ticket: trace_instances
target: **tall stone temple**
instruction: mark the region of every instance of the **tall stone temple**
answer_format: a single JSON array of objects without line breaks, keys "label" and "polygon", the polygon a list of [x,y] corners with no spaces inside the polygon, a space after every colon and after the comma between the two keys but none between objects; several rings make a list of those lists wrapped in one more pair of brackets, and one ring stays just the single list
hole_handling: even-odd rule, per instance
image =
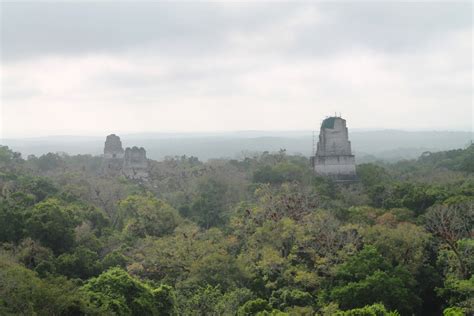
[{"label": "tall stone temple", "polygon": [[322,123],[320,130],[319,138],[315,155],[311,159],[312,165],[315,173],[319,175],[329,177],[339,181],[352,181],[356,179],[355,157],[352,153],[351,148],[351,144],[348,137],[348,130],[346,126],[346,120],[340,117],[335,116],[326,118]]},{"label": "tall stone temple", "polygon": [[102,167],[103,173],[108,176],[117,176],[122,175],[132,179],[138,179],[143,180],[148,177],[148,162],[145,149],[142,147],[139,148],[135,146],[130,148],[123,149],[120,137],[114,134],[112,134],[107,136],[104,147],[104,151]]}]

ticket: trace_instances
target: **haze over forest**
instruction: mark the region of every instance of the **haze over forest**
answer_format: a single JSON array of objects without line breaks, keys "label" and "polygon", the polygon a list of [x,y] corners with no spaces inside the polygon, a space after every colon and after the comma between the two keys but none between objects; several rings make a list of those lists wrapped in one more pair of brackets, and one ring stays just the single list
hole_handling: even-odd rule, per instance
[{"label": "haze over forest", "polygon": [[[284,149],[290,154],[311,155],[313,148],[313,140],[312,131],[275,132],[261,131],[246,131],[244,132],[198,133],[155,133],[119,134],[125,146],[141,146],[147,149],[147,157],[157,160],[175,156],[195,156],[202,160],[217,158],[242,158],[259,154],[265,151],[274,152]],[[466,147],[474,137],[472,132],[432,132],[426,131],[420,132],[392,130],[368,131],[356,131],[350,132],[350,138],[357,163],[368,162],[377,160],[394,161],[417,158],[424,152],[429,151],[433,152]],[[102,155],[106,134],[102,137],[68,136],[58,136],[18,139],[4,139],[2,143],[23,154],[24,158],[30,155],[38,156],[51,152],[65,153],[70,155],[79,154]],[[315,142],[317,142],[319,131],[315,131]]]}]

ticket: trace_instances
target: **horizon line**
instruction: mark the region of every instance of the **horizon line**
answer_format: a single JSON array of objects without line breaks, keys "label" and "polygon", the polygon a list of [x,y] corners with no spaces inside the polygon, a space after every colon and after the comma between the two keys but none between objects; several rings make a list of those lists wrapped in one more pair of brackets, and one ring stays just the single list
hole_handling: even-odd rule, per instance
[{"label": "horizon line", "polygon": [[[99,133],[83,133],[77,132],[69,134],[65,133],[57,133],[59,134],[50,133],[38,136],[31,135],[17,136],[13,135],[9,137],[0,137],[0,140],[17,140],[34,139],[49,138],[84,137],[95,138],[104,137],[111,134],[115,134],[119,136],[159,135],[206,135],[213,134],[216,136],[226,134],[249,133],[308,133],[308,136],[312,136],[312,132],[319,132],[319,129],[313,129],[269,130],[260,130],[250,129],[248,130],[223,130],[201,131],[119,131]],[[474,134],[474,130],[456,129],[442,129],[436,128],[432,129],[420,128],[407,129],[387,128],[349,128],[349,131],[356,132],[379,132],[384,131],[409,132],[447,132],[470,133]]]}]

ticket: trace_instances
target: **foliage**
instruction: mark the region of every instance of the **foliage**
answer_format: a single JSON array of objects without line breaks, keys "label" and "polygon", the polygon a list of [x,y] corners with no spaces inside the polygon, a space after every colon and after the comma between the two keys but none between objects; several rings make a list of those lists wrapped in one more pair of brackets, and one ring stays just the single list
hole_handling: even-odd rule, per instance
[{"label": "foliage", "polygon": [[265,165],[255,171],[253,175],[253,181],[257,183],[262,183],[279,184],[287,182],[302,181],[304,174],[304,168],[294,163],[288,162],[280,162],[273,166]]},{"label": "foliage", "polygon": [[119,315],[172,315],[176,314],[176,308],[174,304],[175,299],[173,291],[170,287],[162,285],[156,289],[132,277],[125,271],[119,268],[111,268],[97,277],[89,280],[82,288],[83,293],[87,296],[90,302],[102,310],[101,312]]},{"label": "foliage", "polygon": [[405,267],[397,266],[393,267],[373,246],[366,246],[361,251],[344,263],[337,267],[336,278],[337,285],[331,290],[330,297],[339,304],[340,308],[347,309],[359,307],[376,302],[381,302],[386,306],[391,309],[397,310],[405,314],[409,314],[415,311],[419,308],[420,300],[414,291],[416,285]]},{"label": "foliage", "polygon": [[132,195],[119,202],[119,221],[118,225],[128,234],[135,237],[144,237],[148,235],[153,236],[162,236],[172,233],[175,228],[181,220],[178,212],[165,202],[157,199],[150,195],[142,196],[136,195]]},{"label": "foliage", "polygon": [[64,253],[60,255],[57,259],[57,271],[63,275],[67,276],[71,278],[76,278],[87,279],[100,273],[101,267],[97,253],[86,248],[81,246],[76,248],[72,253]]},{"label": "foliage", "polygon": [[464,316],[465,314],[463,309],[456,307],[449,307],[451,308],[446,308],[443,312],[443,316]]},{"label": "foliage", "polygon": [[302,307],[307,306],[312,306],[314,303],[314,299],[310,293],[302,291],[298,289],[293,289],[283,288],[273,292],[269,302],[272,307],[279,310],[284,310],[290,307],[298,306]]},{"label": "foliage", "polygon": [[225,204],[223,198],[227,190],[226,185],[213,179],[207,179],[198,185],[197,194],[191,205],[190,217],[202,227],[207,228],[222,224],[226,221],[225,208]]},{"label": "foliage", "polygon": [[460,150],[425,154],[417,160],[407,160],[392,164],[381,162],[358,165],[357,170],[360,181],[356,183],[339,183],[329,179],[314,176],[307,157],[288,155],[284,150],[274,153],[251,154],[241,159],[216,159],[203,162],[194,157],[169,157],[161,161],[150,161],[150,176],[145,182],[101,174],[102,158],[83,155],[49,154],[25,159],[5,146],[0,147],[0,314],[49,315],[397,315],[457,315],[474,313],[474,243],[472,237],[474,222],[474,176],[472,167],[473,146]]},{"label": "foliage", "polygon": [[28,219],[26,221],[26,228],[29,235],[33,238],[38,240],[46,246],[51,248],[56,253],[61,253],[66,251],[71,248],[74,242],[74,228],[77,223],[71,211],[63,206],[60,201],[54,198],[50,198],[35,205],[28,215]]},{"label": "foliage", "polygon": [[41,279],[33,272],[10,259],[4,255],[0,255],[0,297],[0,314],[5,315],[73,315],[80,314],[99,315],[98,310],[88,304],[85,296],[81,293],[76,285],[64,277]]},{"label": "foliage", "polygon": [[237,315],[239,316],[256,315],[261,312],[265,312],[264,311],[268,312],[272,311],[271,307],[267,301],[259,298],[259,299],[252,300],[248,301],[239,308]]},{"label": "foliage", "polygon": [[453,170],[468,172],[474,172],[474,145],[472,144],[465,149],[460,149],[441,152],[435,153],[427,153],[423,155],[419,159],[420,162],[424,164],[428,164]]},{"label": "foliage", "polygon": [[466,280],[459,279],[452,275],[448,275],[445,281],[443,288],[438,288],[438,294],[447,300],[449,306],[453,306],[461,308],[469,314],[474,312],[474,276],[471,276],[471,278]]},{"label": "foliage", "polygon": [[352,309],[350,310],[337,312],[335,315],[338,316],[397,316],[401,315],[397,312],[393,312],[387,311],[387,310],[384,305],[380,304],[374,304],[372,305],[368,305],[361,308]]}]

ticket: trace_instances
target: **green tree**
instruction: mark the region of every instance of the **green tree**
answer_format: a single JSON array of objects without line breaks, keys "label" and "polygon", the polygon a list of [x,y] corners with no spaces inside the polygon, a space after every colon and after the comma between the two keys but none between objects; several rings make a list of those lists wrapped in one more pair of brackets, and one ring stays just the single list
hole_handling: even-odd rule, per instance
[{"label": "green tree", "polygon": [[140,237],[151,236],[161,236],[171,234],[181,221],[181,218],[178,212],[167,203],[148,194],[149,195],[132,195],[119,202],[119,227],[132,236]]},{"label": "green tree", "polygon": [[300,182],[303,180],[306,170],[302,166],[295,164],[291,162],[286,161],[284,162],[280,162],[273,166],[265,165],[256,170],[253,175],[253,181],[257,183],[282,184],[280,183],[297,181]]},{"label": "green tree", "polygon": [[223,294],[219,286],[206,285],[206,286],[199,287],[192,293],[191,297],[187,300],[186,305],[182,313],[186,315],[219,315],[219,310],[218,305],[222,300]]},{"label": "green tree", "polygon": [[408,269],[411,273],[416,274],[418,271],[428,259],[428,247],[431,236],[422,228],[410,223],[401,223],[393,227],[382,225],[375,225],[366,229],[363,233],[365,242],[376,247],[379,253],[383,255],[393,266],[401,265]]},{"label": "green tree", "polygon": [[466,315],[463,309],[458,307],[450,307],[443,310],[443,316],[464,316]]},{"label": "green tree", "polygon": [[474,276],[471,276],[470,279],[465,280],[457,278],[457,277],[451,274],[446,277],[443,288],[437,288],[437,294],[446,300],[449,306],[453,307],[457,307],[462,309],[469,315],[474,313]]},{"label": "green tree", "polygon": [[270,305],[266,300],[262,299],[257,299],[248,301],[239,308],[237,315],[240,316],[249,316],[258,314],[260,312],[271,312],[272,310],[271,306]]},{"label": "green tree", "polygon": [[70,210],[65,207],[65,205],[55,198],[50,198],[35,205],[29,214],[26,223],[27,232],[33,239],[37,239],[44,245],[51,248],[56,253],[61,253],[70,249],[74,242],[74,227],[78,224]]},{"label": "green tree", "polygon": [[298,306],[302,307],[309,306],[314,306],[315,301],[311,294],[307,292],[296,289],[282,288],[284,289],[279,289],[273,292],[269,301],[272,307],[279,310],[285,310],[290,307]]},{"label": "green tree", "polygon": [[64,165],[64,162],[62,158],[59,154],[52,153],[48,153],[44,155],[43,155],[36,159],[37,160],[35,162],[40,171],[50,171],[60,167]]},{"label": "green tree", "polygon": [[21,186],[20,190],[27,194],[32,194],[35,198],[35,202],[39,202],[42,201],[48,197],[54,196],[58,191],[58,189],[54,183],[50,179],[41,177],[23,177],[20,182]]},{"label": "green tree", "polygon": [[32,271],[16,263],[10,258],[0,255],[0,315],[99,315],[99,310],[88,304],[86,298],[74,283],[63,277],[41,279]]},{"label": "green tree", "polygon": [[387,311],[387,310],[384,305],[380,304],[375,304],[371,305],[368,305],[361,308],[358,308],[345,311],[340,311],[335,314],[335,316],[397,316],[401,315],[398,312],[394,311]]},{"label": "green tree", "polygon": [[23,238],[25,234],[25,210],[17,205],[14,200],[0,198],[0,242],[8,242],[10,241],[17,242]]},{"label": "green tree", "polygon": [[42,277],[50,273],[54,273],[55,271],[54,256],[52,250],[41,245],[41,243],[30,238],[26,238],[21,241],[15,249],[14,252],[16,259],[26,267],[32,270],[37,272]]},{"label": "green tree", "polygon": [[227,187],[225,184],[214,179],[207,179],[199,184],[198,189],[198,193],[192,202],[190,211],[191,217],[194,220],[202,227],[207,229],[214,226],[222,225],[226,220],[226,207],[224,199],[225,194],[227,191]]},{"label": "green tree", "polygon": [[108,253],[103,259],[101,263],[103,269],[106,269],[114,267],[118,267],[125,268],[127,261],[127,259],[123,254],[118,251],[113,251],[109,253]]},{"label": "green tree", "polygon": [[369,163],[367,164],[361,164],[357,166],[357,174],[359,178],[363,185],[369,188],[379,185],[385,184],[390,178],[388,173],[386,169],[378,165]]},{"label": "green tree", "polygon": [[100,273],[101,269],[101,265],[97,253],[86,248],[81,246],[76,248],[72,253],[65,253],[60,255],[57,259],[57,271],[63,275],[67,276],[71,278],[77,278],[86,279],[96,275]]},{"label": "green tree", "polygon": [[225,291],[230,288],[240,285],[246,281],[246,277],[244,273],[237,263],[234,257],[226,253],[211,253],[199,259],[192,264],[190,268],[189,282],[200,284],[208,283],[214,286],[220,285],[223,290]]},{"label": "green tree", "polygon": [[133,278],[125,271],[119,268],[112,268],[97,277],[89,280],[82,288],[82,290],[88,298],[92,304],[98,307],[105,313],[120,315],[176,315],[175,297],[174,293],[170,287],[163,285],[155,289],[137,279]]},{"label": "green tree", "polygon": [[344,263],[337,267],[336,279],[338,285],[331,289],[330,297],[339,304],[342,309],[350,309],[381,302],[389,308],[397,310],[404,314],[411,314],[419,308],[421,301],[414,291],[415,286],[415,282],[406,269],[400,266],[393,268],[380,253],[372,246],[366,246],[361,251]]}]

